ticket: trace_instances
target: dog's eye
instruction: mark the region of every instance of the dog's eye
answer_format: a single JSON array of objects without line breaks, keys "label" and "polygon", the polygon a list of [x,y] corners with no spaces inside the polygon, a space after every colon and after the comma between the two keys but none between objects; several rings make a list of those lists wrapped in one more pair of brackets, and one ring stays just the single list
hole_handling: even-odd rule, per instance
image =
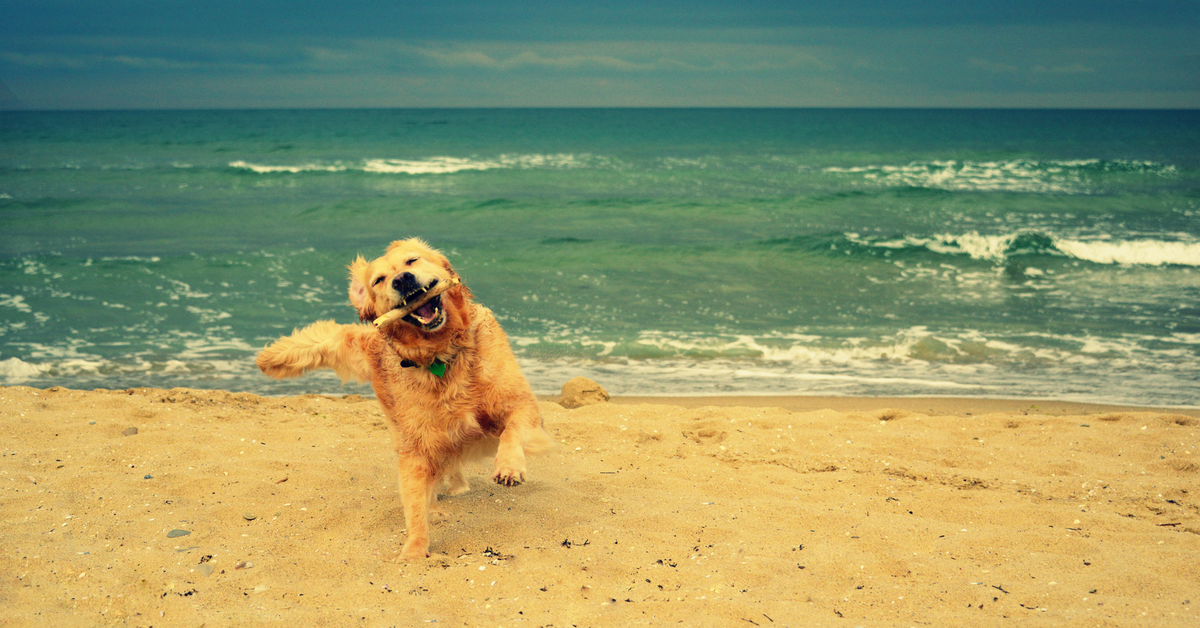
[{"label": "dog's eye", "polygon": [[410,265],[410,266],[416,262],[421,258],[417,257],[412,257],[406,261],[406,265]]},{"label": "dog's eye", "polygon": [[373,281],[372,286],[377,285],[384,281],[386,277],[384,276],[380,276]]}]

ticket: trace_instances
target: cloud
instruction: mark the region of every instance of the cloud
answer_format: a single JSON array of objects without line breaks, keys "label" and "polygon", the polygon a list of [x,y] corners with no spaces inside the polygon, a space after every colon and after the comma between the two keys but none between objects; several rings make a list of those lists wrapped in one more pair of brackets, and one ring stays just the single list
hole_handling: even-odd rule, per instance
[{"label": "cloud", "polygon": [[997,75],[1053,76],[1084,75],[1094,74],[1096,70],[1081,63],[1076,63],[1065,65],[1048,66],[1039,64],[1031,67],[1026,71],[1016,66],[975,58],[971,58],[968,63],[969,67]]},{"label": "cloud", "polygon": [[202,64],[164,58],[124,55],[33,53],[6,52],[0,52],[0,60],[14,65],[46,69],[88,70],[107,65],[114,65],[143,70],[181,70],[198,68]]},{"label": "cloud", "polygon": [[1083,65],[1079,63],[1075,63],[1070,65],[1064,66],[1047,67],[1040,65],[1034,67],[1030,70],[1036,74],[1062,75],[1081,74],[1091,74],[1096,73],[1094,69]]},{"label": "cloud", "polygon": [[82,69],[91,65],[94,59],[90,56],[64,55],[52,53],[29,53],[5,51],[0,51],[0,61],[12,65],[44,69]]},{"label": "cloud", "polygon": [[[1089,23],[1008,26],[936,24],[900,27],[887,20],[868,27],[796,25],[772,15],[749,21],[708,16],[630,24],[618,14],[595,7],[568,24],[510,15],[494,7],[485,17],[463,10],[420,25],[362,30],[332,28],[313,34],[280,27],[259,33],[222,28],[202,35],[192,32],[169,35],[160,29],[88,31],[66,30],[0,36],[0,75],[30,106],[47,108],[177,106],[715,106],[1094,106],[1103,100],[1111,106],[1194,106],[1198,58],[1191,54],[1194,30],[1184,25],[1140,29],[1098,28]],[[106,89],[104,102],[81,94],[83,85]],[[681,0],[672,5],[683,15],[695,8]],[[388,21],[376,15],[371,24]]]},{"label": "cloud", "polygon": [[307,51],[295,45],[286,46],[230,44],[209,41],[169,40],[158,38],[86,38],[59,38],[8,43],[7,49],[0,47],[0,68],[81,73],[131,71],[152,74],[162,72],[260,72],[268,68],[278,69],[320,58],[319,53]]},{"label": "cloud", "polygon": [[564,71],[591,70],[626,72],[680,71],[689,72],[722,71],[769,71],[802,68],[829,69],[814,53],[799,46],[710,43],[606,42],[556,43],[551,44],[491,42],[468,45],[399,45],[398,49],[440,67],[509,71],[532,68]]},{"label": "cloud", "polygon": [[976,58],[971,58],[968,63],[970,67],[997,74],[1015,74],[1019,71],[1017,67],[1011,65],[998,63]]},{"label": "cloud", "polygon": [[416,53],[437,64],[452,67],[468,67],[497,70],[511,70],[532,67],[572,70],[588,68],[610,69],[626,71],[656,69],[663,63],[632,63],[613,56],[583,55],[544,56],[536,52],[527,50],[506,56],[494,56],[477,50],[443,51],[428,49],[416,49]]},{"label": "cloud", "polygon": [[468,43],[414,42],[391,39],[337,39],[316,43],[287,39],[258,44],[166,40],[159,38],[66,38],[34,42],[19,47],[0,48],[0,64],[27,68],[84,71],[108,70],[224,72],[296,71],[359,73],[373,69],[396,71],[407,75],[470,71],[508,72],[541,71],[553,73],[762,72],[803,70],[828,71],[834,65],[821,59],[833,53],[795,45],[704,42],[617,41],[613,42],[480,42]]}]

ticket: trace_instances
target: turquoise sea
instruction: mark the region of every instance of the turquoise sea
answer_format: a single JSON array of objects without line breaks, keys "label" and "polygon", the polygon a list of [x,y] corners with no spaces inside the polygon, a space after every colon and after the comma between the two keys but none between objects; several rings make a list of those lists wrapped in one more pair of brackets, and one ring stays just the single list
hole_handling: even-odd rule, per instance
[{"label": "turquoise sea", "polygon": [[356,254],[378,255],[392,239],[418,235],[448,253],[479,300],[496,311],[536,392],[551,393],[576,374],[594,378],[616,395],[743,394],[920,395],[1044,398],[1151,405],[1200,406],[1200,111],[554,109],[544,110],[454,110],[0,112],[0,384],[118,389],[141,386],[215,388],[262,394],[370,392],[364,385],[342,386],[332,374],[279,382],[262,377],[252,362],[258,347],[317,319],[356,320],[346,298],[345,266]]}]

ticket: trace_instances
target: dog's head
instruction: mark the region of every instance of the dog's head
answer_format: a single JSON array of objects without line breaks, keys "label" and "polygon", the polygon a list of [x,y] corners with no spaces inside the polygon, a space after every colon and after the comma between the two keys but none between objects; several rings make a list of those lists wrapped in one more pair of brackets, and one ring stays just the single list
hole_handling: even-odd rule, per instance
[{"label": "dog's head", "polygon": [[[360,256],[348,266],[350,273],[349,299],[363,321],[371,321],[435,288],[458,278],[445,255],[416,238],[393,242],[382,257],[369,261]],[[464,287],[459,286],[431,299],[396,323],[425,333],[435,333],[461,322],[467,293]]]}]

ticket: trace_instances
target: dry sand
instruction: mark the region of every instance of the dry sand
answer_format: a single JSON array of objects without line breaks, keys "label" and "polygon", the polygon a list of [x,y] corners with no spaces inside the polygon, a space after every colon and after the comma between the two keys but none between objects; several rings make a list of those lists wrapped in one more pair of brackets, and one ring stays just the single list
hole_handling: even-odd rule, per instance
[{"label": "dry sand", "polygon": [[193,390],[79,391],[0,387],[0,626],[226,626],[268,624],[296,626],[993,626],[1015,621],[1034,626],[1200,626],[1200,419],[1195,411],[1122,410],[1037,402],[968,400],[628,399],[568,410],[546,400],[541,407],[559,448],[530,460],[531,481],[512,489],[489,484],[486,466],[470,468],[472,492],[443,500],[448,517],[433,527],[433,558],[419,563],[393,563],[404,536],[391,442],[377,404],[357,397],[263,398],[248,394]]}]

